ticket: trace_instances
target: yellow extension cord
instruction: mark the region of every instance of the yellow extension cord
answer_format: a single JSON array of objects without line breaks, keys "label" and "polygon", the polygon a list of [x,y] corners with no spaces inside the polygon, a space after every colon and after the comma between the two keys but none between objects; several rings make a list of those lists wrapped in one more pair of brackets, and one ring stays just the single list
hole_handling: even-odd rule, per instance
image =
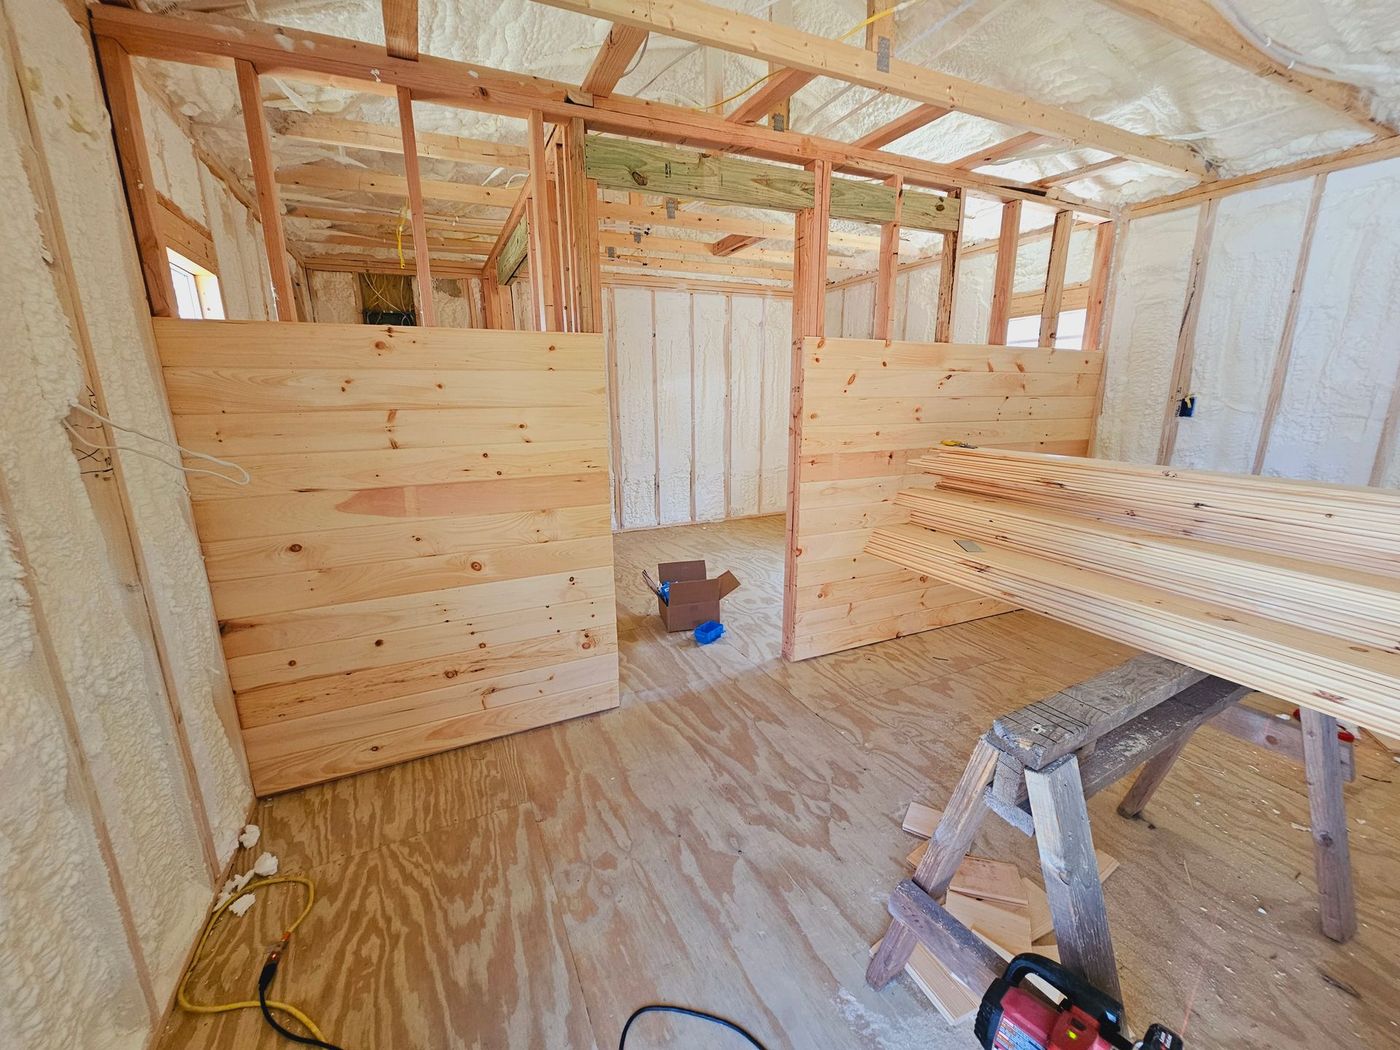
[{"label": "yellow extension cord", "polygon": [[[261,1009],[257,999],[217,1004],[192,1003],[188,993],[188,988],[202,960],[205,947],[219,920],[233,902],[246,893],[271,885],[294,883],[306,887],[306,901],[301,911],[285,930],[284,938],[288,938],[308,916],[315,901],[315,884],[307,877],[295,875],[283,875],[249,881],[241,892],[235,894],[212,911],[206,922],[189,965],[180,983],[177,995],[177,1003],[183,1010],[198,1014],[216,1014],[245,1009]],[[279,1001],[267,1000],[267,1008],[287,1014],[300,1023],[318,1041],[327,1042],[320,1029],[306,1014],[296,1007]]]}]

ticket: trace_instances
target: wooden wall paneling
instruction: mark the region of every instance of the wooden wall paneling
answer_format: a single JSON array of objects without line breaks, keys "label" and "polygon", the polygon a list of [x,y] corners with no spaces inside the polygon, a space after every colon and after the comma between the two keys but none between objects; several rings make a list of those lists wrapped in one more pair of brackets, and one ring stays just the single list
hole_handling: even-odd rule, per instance
[{"label": "wooden wall paneling", "polygon": [[1071,234],[1074,222],[1074,213],[1070,211],[1057,211],[1054,219],[1048,261],[1046,282],[1040,312],[1040,323],[1038,345],[1051,348],[1055,346],[1065,289],[1065,277],[1067,268]]},{"label": "wooden wall paneling", "polygon": [[792,556],[793,634],[787,656],[801,659],[1005,611],[1006,605],[864,554],[865,544],[874,528],[907,522],[909,510],[894,503],[899,490],[920,480],[908,461],[947,439],[1073,455],[1085,454],[1102,355],[970,345],[808,338],[801,355],[802,412],[800,446],[793,478],[799,523]]},{"label": "wooden wall paneling", "polygon": [[782,653],[785,659],[798,659],[797,615],[798,611],[797,574],[801,554],[801,494],[798,486],[803,448],[805,345],[809,337],[820,343],[826,327],[826,295],[830,209],[831,165],[819,160],[811,166],[815,183],[813,207],[797,212],[794,226],[794,254],[789,434],[790,448],[788,474]]},{"label": "wooden wall paneling", "polygon": [[108,108],[111,114],[113,133],[131,215],[134,234],[152,316],[171,317],[177,314],[174,287],[159,229],[158,206],[155,185],[130,55],[120,44],[109,38],[97,37],[97,47]]},{"label": "wooden wall paneling", "polygon": [[961,239],[966,217],[966,194],[960,192],[957,196],[959,225],[956,231],[946,232],[943,236],[943,248],[940,265],[940,276],[937,312],[934,329],[934,341],[946,342],[952,338],[954,309],[956,298],[956,282],[961,250]]},{"label": "wooden wall paneling", "polygon": [[895,192],[894,215],[892,220],[881,225],[878,271],[875,283],[875,297],[871,338],[888,339],[893,338],[893,331],[897,270],[899,258],[900,216],[902,206],[903,186],[902,178],[896,175],[886,182]]},{"label": "wooden wall paneling", "polygon": [[258,74],[252,62],[237,60],[235,67],[247,141],[258,201],[265,249],[274,296],[277,318],[283,321],[298,320],[296,301],[288,255],[270,138],[264,112]]},{"label": "wooden wall paneling", "polygon": [[1022,202],[1018,200],[1006,203],[1002,207],[1000,232],[997,244],[996,266],[987,342],[993,345],[1005,345],[1009,325],[1022,208]]},{"label": "wooden wall paneling", "polygon": [[1170,389],[1165,406],[1157,463],[1169,464],[1174,448],[1178,425],[1177,409],[1181,401],[1190,394],[1195,354],[1195,337],[1218,204],[1217,199],[1212,198],[1202,207],[1199,217],[1187,284],[1185,305],[1180,327]]},{"label": "wooden wall paneling", "polygon": [[1114,245],[1117,223],[1111,221],[1100,224],[1096,230],[1094,250],[1091,267],[1082,349],[1095,352],[1105,345],[1101,338],[1104,325],[1105,309],[1112,267]]},{"label": "wooden wall paneling", "polygon": [[419,324],[426,326],[436,326],[437,322],[431,273],[430,256],[411,94],[408,88],[398,87],[397,92],[397,104],[412,230],[414,258],[420,308],[422,315]]},{"label": "wooden wall paneling", "polygon": [[191,491],[256,791],[282,791],[617,704],[615,607],[613,603],[604,354],[601,336],[477,330],[165,320],[156,329],[178,433],[195,449],[236,457],[254,478],[246,493],[195,483]]}]

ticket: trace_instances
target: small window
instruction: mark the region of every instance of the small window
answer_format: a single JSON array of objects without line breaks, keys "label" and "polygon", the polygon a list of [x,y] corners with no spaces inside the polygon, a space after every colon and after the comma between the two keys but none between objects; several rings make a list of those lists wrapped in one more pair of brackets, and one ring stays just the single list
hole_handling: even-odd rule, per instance
[{"label": "small window", "polygon": [[1009,320],[1007,331],[1006,345],[1013,347],[1025,347],[1032,348],[1037,346],[1039,341],[1040,320],[1039,315],[1028,315],[1019,317],[1014,317]]},{"label": "small window", "polygon": [[225,315],[217,275],[206,268],[167,248],[167,254],[175,293],[178,316],[188,319],[224,319]]}]

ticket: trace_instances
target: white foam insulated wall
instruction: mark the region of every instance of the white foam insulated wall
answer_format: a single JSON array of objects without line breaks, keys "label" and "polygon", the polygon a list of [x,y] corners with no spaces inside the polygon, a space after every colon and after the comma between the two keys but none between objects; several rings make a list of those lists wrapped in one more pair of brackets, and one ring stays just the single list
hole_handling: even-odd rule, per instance
[{"label": "white foam insulated wall", "polygon": [[614,391],[616,527],[630,529],[784,513],[787,494],[789,384],[791,345],[791,299],[784,296],[609,286],[604,288],[604,326],[609,353],[610,387]]},{"label": "white foam insulated wall", "polygon": [[[80,340],[87,335],[110,416],[147,434],[170,434],[135,248],[87,30],[62,3],[26,4],[17,18],[6,3],[0,53],[0,173],[9,194],[0,222],[7,253],[0,289],[14,308],[0,351],[0,532],[0,976],[0,1046],[18,1049],[134,1050],[146,1044],[213,896],[213,877],[200,843],[210,837],[216,866],[230,859],[253,796],[231,732],[232,702],[182,475],[154,460],[118,453],[129,500],[124,514],[110,478],[80,473],[102,470],[99,458],[79,459],[61,422],[87,394]],[[153,636],[157,628],[167,642],[163,675]],[[185,180],[178,193],[203,192],[198,181]],[[104,863],[100,834],[110,842],[111,868]],[[44,236],[45,216],[55,224],[54,240]]]},{"label": "white foam insulated wall", "polygon": [[[1273,423],[1264,434],[1266,409],[1281,347],[1314,181],[1303,178],[1222,198],[1206,257],[1190,389],[1196,396],[1194,416],[1180,419],[1172,463],[1193,468],[1249,473],[1262,442],[1264,474],[1357,485],[1400,486],[1396,421],[1400,393],[1400,161],[1392,160],[1328,174],[1318,208],[1312,242],[1296,307],[1297,321]],[[1104,404],[1095,447],[1098,456],[1147,463],[1156,461],[1176,349],[1199,207],[1130,221],[1113,313]]]}]

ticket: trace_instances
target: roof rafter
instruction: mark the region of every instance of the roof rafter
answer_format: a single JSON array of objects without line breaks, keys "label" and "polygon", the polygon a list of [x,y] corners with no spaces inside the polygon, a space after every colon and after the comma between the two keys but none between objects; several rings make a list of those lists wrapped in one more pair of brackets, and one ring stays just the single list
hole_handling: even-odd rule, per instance
[{"label": "roof rafter", "polygon": [[609,95],[627,71],[628,67],[649,36],[647,31],[615,23],[609,31],[582,83],[583,90],[596,95]]},{"label": "roof rafter", "polygon": [[[328,145],[343,146],[393,154],[402,155],[402,140],[398,129],[388,125],[301,113],[282,112],[269,116],[273,131],[280,136]],[[421,157],[471,164],[501,166],[523,170],[529,163],[526,147],[439,133],[419,132],[417,136],[417,153]]]},{"label": "roof rafter", "polygon": [[879,56],[861,48],[693,0],[535,0],[551,6],[620,23],[879,90],[919,102],[938,105],[1143,160],[1162,167],[1205,177],[1210,168],[1202,157],[1188,146],[1140,135],[1015,93],[965,80],[891,57],[883,70]]},{"label": "roof rafter", "polygon": [[1147,22],[1194,46],[1250,72],[1308,96],[1382,135],[1395,135],[1395,130],[1372,119],[1371,110],[1361,89],[1351,84],[1328,80],[1297,71],[1267,55],[1244,36],[1206,0],[1098,0],[1104,5]]}]

